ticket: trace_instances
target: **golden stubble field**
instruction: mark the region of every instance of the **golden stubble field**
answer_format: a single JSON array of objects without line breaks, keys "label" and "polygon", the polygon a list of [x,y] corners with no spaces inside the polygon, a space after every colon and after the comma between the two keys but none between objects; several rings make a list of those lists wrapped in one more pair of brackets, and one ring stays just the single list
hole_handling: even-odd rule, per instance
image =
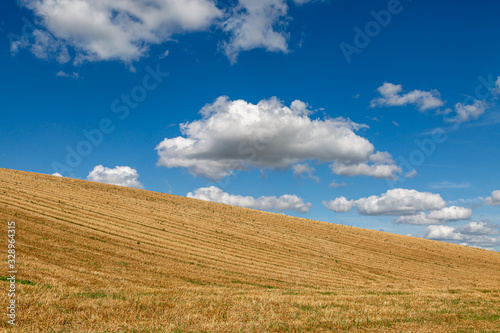
[{"label": "golden stubble field", "polygon": [[[450,244],[263,212],[142,190],[4,169],[0,169],[0,218],[4,235],[0,244],[7,258],[7,221],[16,221],[17,267],[17,323],[15,331],[26,332],[333,332],[341,331],[406,332],[500,332],[500,253]],[[6,309],[8,298],[7,265],[4,259],[0,274],[4,291],[0,293],[2,308]],[[11,331],[5,311],[1,323],[1,330]]]}]

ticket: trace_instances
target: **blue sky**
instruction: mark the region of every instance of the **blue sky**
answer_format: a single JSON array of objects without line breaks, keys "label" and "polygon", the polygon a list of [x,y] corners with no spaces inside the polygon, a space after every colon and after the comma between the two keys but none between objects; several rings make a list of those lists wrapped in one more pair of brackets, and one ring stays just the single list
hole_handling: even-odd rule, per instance
[{"label": "blue sky", "polygon": [[[500,4],[490,1],[308,1],[262,0],[256,1],[168,0],[112,2],[28,0],[1,2],[1,88],[0,167],[99,181],[268,210],[303,217],[499,250],[500,184],[498,180],[500,112],[497,101],[500,94],[500,44],[496,42]],[[71,160],[67,161],[68,149],[79,154]]]}]

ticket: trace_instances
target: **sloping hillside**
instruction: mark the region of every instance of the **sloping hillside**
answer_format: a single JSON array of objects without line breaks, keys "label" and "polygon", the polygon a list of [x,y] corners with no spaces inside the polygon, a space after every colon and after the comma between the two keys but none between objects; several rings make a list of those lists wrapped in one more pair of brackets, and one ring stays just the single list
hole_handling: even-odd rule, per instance
[{"label": "sloping hillside", "polygon": [[[10,220],[16,221],[19,311],[18,326],[26,330],[117,331],[303,331],[327,331],[341,329],[375,330],[419,330],[446,331],[451,327],[491,330],[499,327],[500,253],[387,233],[297,218],[142,190],[4,169],[0,169],[0,218],[5,227]],[[1,293],[2,304],[8,301],[6,293]],[[2,240],[3,248],[7,249],[6,235]],[[10,327],[4,317],[2,327]]]}]

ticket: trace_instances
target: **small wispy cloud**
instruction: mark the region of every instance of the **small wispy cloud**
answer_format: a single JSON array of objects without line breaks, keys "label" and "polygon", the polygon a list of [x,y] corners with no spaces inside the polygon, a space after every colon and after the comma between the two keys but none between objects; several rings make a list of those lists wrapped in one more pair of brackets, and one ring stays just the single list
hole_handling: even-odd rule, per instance
[{"label": "small wispy cloud", "polygon": [[491,106],[486,101],[478,100],[473,100],[475,101],[471,104],[466,105],[462,103],[457,103],[455,106],[455,111],[456,115],[455,118],[445,118],[445,121],[453,123],[460,122],[466,122],[472,120],[477,119],[486,112],[485,111]]},{"label": "small wispy cloud", "polygon": [[400,106],[413,105],[417,107],[419,111],[425,111],[431,109],[437,109],[446,103],[442,100],[441,101],[440,93],[436,90],[427,91],[415,90],[403,93],[402,85],[398,85],[387,82],[383,82],[385,83],[377,89],[381,96],[381,97],[373,99],[370,103],[370,107],[387,107]]},{"label": "small wispy cloud", "polygon": [[500,112],[489,112],[482,120],[482,121],[470,124],[468,124],[468,127],[479,127],[490,126],[495,125],[500,123]]},{"label": "small wispy cloud", "polygon": [[473,198],[463,198],[455,200],[449,201],[447,202],[450,204],[476,204],[480,203],[484,201],[484,198],[480,196],[479,197]]},{"label": "small wispy cloud", "polygon": [[302,164],[296,164],[292,166],[293,173],[296,178],[305,178],[312,179],[314,182],[319,183],[320,181],[319,177],[315,176],[314,177],[315,168],[310,166],[307,162]]},{"label": "small wispy cloud", "polygon": [[373,121],[380,122],[382,121],[379,119],[383,117],[371,117],[367,116],[366,118],[371,120]]},{"label": "small wispy cloud", "polygon": [[414,178],[418,173],[416,169],[413,169],[413,170],[407,173],[406,173],[405,177],[409,179]]},{"label": "small wispy cloud", "polygon": [[63,77],[75,79],[79,79],[79,73],[75,72],[69,74],[61,70],[62,71],[57,72],[56,75],[58,77]]},{"label": "small wispy cloud", "polygon": [[353,184],[348,184],[345,182],[340,183],[336,183],[336,182],[334,179],[329,185],[329,187],[334,188],[336,188],[348,186],[352,185]]},{"label": "small wispy cloud", "polygon": [[160,58],[158,59],[163,59],[169,55],[170,51],[168,50],[166,50],[166,51],[158,56]]},{"label": "small wispy cloud", "polygon": [[468,188],[472,185],[468,182],[458,183],[446,181],[443,181],[439,182],[429,183],[428,186],[433,189],[437,189],[454,188]]}]

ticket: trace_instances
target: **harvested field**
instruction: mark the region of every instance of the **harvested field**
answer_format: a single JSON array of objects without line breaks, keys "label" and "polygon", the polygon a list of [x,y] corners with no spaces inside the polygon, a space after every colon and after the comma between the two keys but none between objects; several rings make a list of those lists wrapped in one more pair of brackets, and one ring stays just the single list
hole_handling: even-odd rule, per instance
[{"label": "harvested field", "polygon": [[[500,332],[500,253],[451,244],[275,214],[148,191],[0,168],[0,218],[4,226],[1,246],[7,251],[7,221],[16,222],[17,304],[16,332],[326,332],[330,331],[449,332]],[[0,297],[4,309],[8,301],[7,265],[4,260],[1,276],[4,291]],[[5,330],[11,328],[4,314],[0,326]]]}]

